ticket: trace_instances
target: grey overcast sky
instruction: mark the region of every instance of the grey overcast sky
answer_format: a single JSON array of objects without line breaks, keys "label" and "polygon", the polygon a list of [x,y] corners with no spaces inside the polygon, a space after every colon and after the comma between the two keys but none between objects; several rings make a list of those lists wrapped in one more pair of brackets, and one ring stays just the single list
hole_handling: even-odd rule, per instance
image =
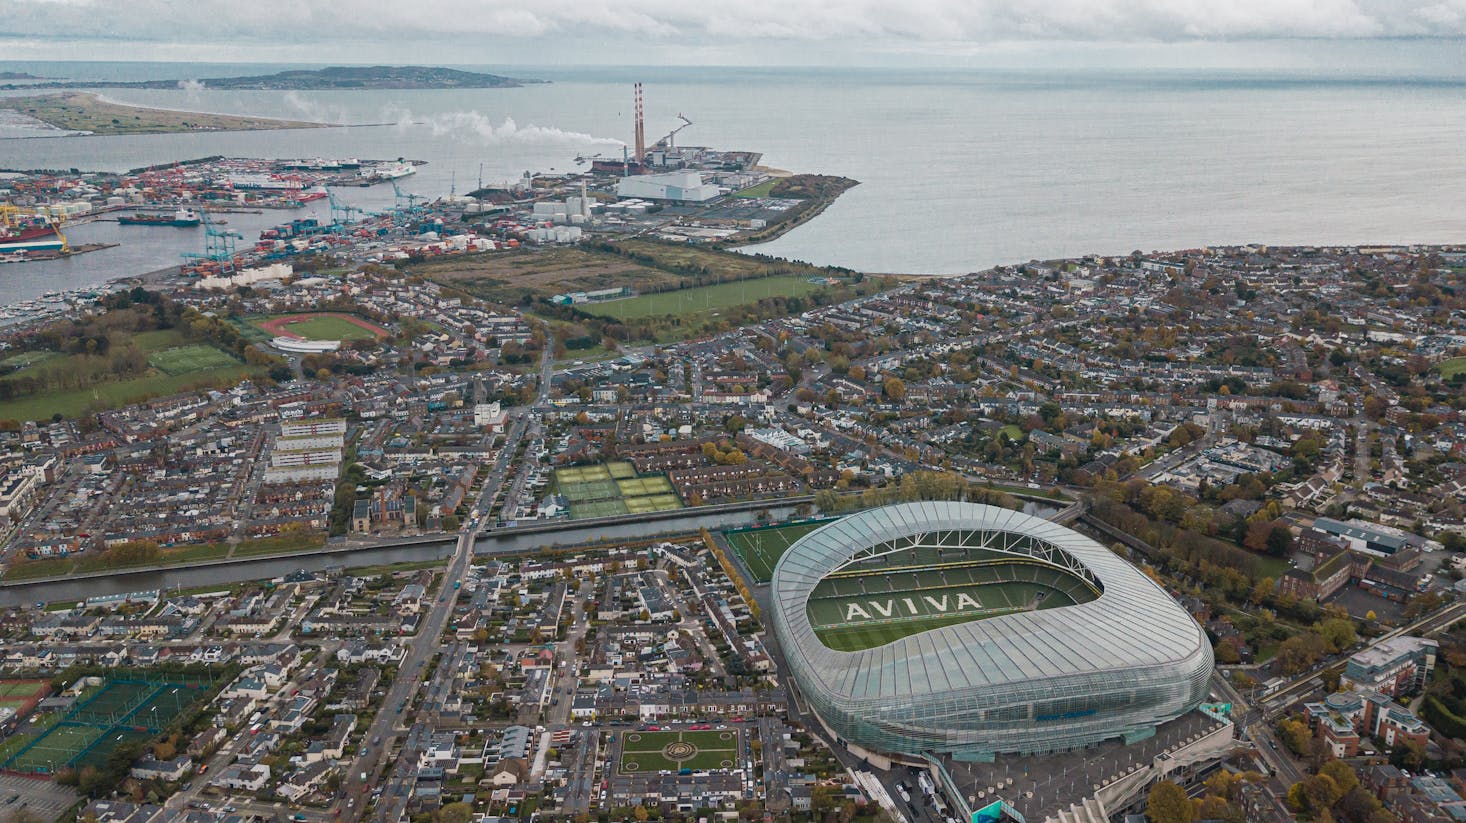
[{"label": "grey overcast sky", "polygon": [[441,62],[486,64],[931,65],[1187,66],[1412,71],[1466,74],[1466,0],[348,0],[0,0],[0,59],[172,60],[328,62]]}]

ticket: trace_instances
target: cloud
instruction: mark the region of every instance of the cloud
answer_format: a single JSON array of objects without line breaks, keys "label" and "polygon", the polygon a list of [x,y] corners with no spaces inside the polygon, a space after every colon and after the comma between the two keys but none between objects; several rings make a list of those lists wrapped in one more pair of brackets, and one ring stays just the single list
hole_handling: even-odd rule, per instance
[{"label": "cloud", "polygon": [[768,40],[837,43],[980,43],[1014,41],[1172,41],[1299,38],[1466,37],[1466,0],[908,0],[701,0],[415,0],[356,0],[352,2],[304,3],[294,0],[193,0],[187,3],[164,0],[0,0],[0,19],[6,20],[4,37],[17,39],[127,40],[167,44],[211,42],[278,44],[282,38],[303,42],[386,43],[442,39],[459,45],[478,37],[512,41],[611,38],[622,41],[690,45]]}]

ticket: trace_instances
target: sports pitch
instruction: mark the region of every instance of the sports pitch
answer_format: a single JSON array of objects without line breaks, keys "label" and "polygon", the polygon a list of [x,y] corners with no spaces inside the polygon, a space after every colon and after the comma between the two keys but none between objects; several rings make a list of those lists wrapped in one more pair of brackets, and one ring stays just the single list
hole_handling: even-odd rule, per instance
[{"label": "sports pitch", "polygon": [[572,518],[579,519],[629,514],[641,514],[678,509],[684,506],[665,475],[637,476],[631,464],[624,461],[613,461],[605,464],[567,467],[555,470],[556,487],[569,503]]},{"label": "sports pitch", "polygon": [[723,537],[742,559],[759,584],[771,581],[775,567],[785,551],[800,538],[829,522],[825,520],[768,527],[724,531]]},{"label": "sports pitch", "polygon": [[627,732],[623,740],[619,772],[624,774],[669,771],[674,772],[685,768],[700,771],[735,769],[738,753],[738,732],[730,730]]},{"label": "sports pitch", "polygon": [[46,681],[34,680],[15,680],[11,681],[0,681],[0,698],[31,698],[48,685]]},{"label": "sports pitch", "polygon": [[254,320],[253,324],[271,334],[313,340],[361,340],[380,339],[388,336],[387,331],[381,327],[356,317],[343,314],[308,313],[276,316]]},{"label": "sports pitch", "polygon": [[147,359],[150,365],[170,376],[177,376],[194,372],[238,366],[239,361],[212,346],[199,344],[194,344],[166,349],[153,354]]},{"label": "sports pitch", "polygon": [[1001,560],[959,562],[918,571],[877,570],[832,575],[817,583],[806,607],[815,634],[825,646],[840,651],[858,651],[883,645],[899,639],[945,626],[1020,612],[1055,608],[1086,602],[1095,596],[1084,582],[1054,568],[1035,563]]},{"label": "sports pitch", "polygon": [[6,752],[9,756],[0,763],[0,768],[11,772],[53,774],[64,768],[103,764],[112,749],[129,741],[151,739],[197,702],[208,698],[211,689],[183,684],[108,679],[102,687],[75,707],[55,725],[31,741]]}]

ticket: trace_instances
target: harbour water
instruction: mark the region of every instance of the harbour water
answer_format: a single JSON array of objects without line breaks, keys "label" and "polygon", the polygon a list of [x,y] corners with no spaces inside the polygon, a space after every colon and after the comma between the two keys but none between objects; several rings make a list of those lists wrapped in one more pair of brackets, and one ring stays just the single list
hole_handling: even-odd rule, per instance
[{"label": "harbour water", "polygon": [[[717,68],[496,68],[482,70],[552,80],[548,85],[479,90],[286,92],[106,90],[109,99],[151,106],[370,125],[315,130],[108,137],[82,136],[0,140],[0,168],[122,169],[203,156],[416,158],[429,161],[403,188],[421,194],[464,193],[478,184],[510,181],[528,170],[570,170],[582,155],[618,156],[631,131],[631,81],[646,82],[649,139],[674,126],[679,111],[694,122],[678,142],[761,151],[770,167],[850,176],[863,182],[817,218],[758,251],[874,272],[954,273],[1040,257],[1227,244],[1438,243],[1462,240],[1459,188],[1465,182],[1466,82],[1448,78],[1253,77],[1234,73],[1109,73]],[[124,242],[121,247],[64,261],[0,267],[0,303],[176,264],[187,238],[100,223],[76,227],[73,242]],[[0,63],[0,68],[54,76],[190,78],[276,70],[269,66]],[[370,209],[391,203],[390,188],[349,191],[347,199]],[[237,220],[246,237],[288,213]]]}]

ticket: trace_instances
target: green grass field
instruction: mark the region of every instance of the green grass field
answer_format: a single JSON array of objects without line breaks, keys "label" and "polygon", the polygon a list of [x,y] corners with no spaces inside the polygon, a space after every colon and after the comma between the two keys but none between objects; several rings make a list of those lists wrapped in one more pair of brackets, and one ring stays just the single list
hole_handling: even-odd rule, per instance
[{"label": "green grass field", "polygon": [[998,432],[999,436],[1005,437],[1011,442],[1020,442],[1025,439],[1025,435],[1021,428],[1014,424],[1006,424]]},{"label": "green grass field", "polygon": [[636,477],[636,472],[634,466],[630,463],[626,461],[609,461],[605,465],[610,478],[615,479],[624,479]]},{"label": "green grass field", "polygon": [[40,364],[63,355],[59,352],[41,351],[22,352],[0,360],[0,366],[17,369],[21,369]]},{"label": "green grass field", "polygon": [[359,340],[376,339],[376,334],[343,318],[325,315],[304,318],[287,324],[283,327],[290,332],[310,340]]},{"label": "green grass field", "polygon": [[724,532],[723,536],[728,543],[743,559],[745,564],[758,582],[763,583],[771,581],[775,567],[785,551],[798,539],[824,525],[829,521],[800,523],[783,526],[750,530],[736,530]]},{"label": "green grass field", "polygon": [[774,178],[744,190],[735,193],[733,196],[743,198],[751,198],[769,197],[771,190],[778,181],[778,179]]},{"label": "green grass field", "polygon": [[669,315],[690,316],[753,303],[764,298],[780,296],[803,296],[823,288],[803,277],[793,276],[775,276],[652,294],[581,307],[588,313],[623,320]]},{"label": "green grass field", "polygon": [[1436,367],[1444,379],[1450,379],[1458,374],[1466,373],[1466,357],[1457,357],[1442,361]]},{"label": "green grass field", "polygon": [[148,359],[149,364],[167,375],[176,376],[208,370],[226,368],[238,365],[238,360],[211,346],[199,344],[195,344],[166,349],[151,355]]},{"label": "green grass field", "polygon": [[[958,614],[881,624],[875,623],[852,626],[817,628],[814,633],[827,647],[839,651],[856,651],[874,648],[904,637],[928,631],[945,626],[966,622],[975,618],[971,615]],[[989,617],[1022,610],[1012,609],[1005,611],[988,613]]]},{"label": "green grass field", "polygon": [[25,560],[13,563],[5,572],[4,579],[9,580],[22,580],[58,576],[71,572],[75,562],[74,558],[51,558],[36,560]]},{"label": "green grass field", "polygon": [[[150,399],[205,387],[224,386],[262,372],[260,368],[248,366],[222,351],[203,344],[188,344],[179,331],[170,329],[137,333],[131,337],[132,344],[145,354],[151,367],[148,373],[126,379],[101,382],[86,388],[43,392],[0,403],[0,419],[29,420],[48,420],[55,414],[75,418],[92,411],[116,408]],[[31,363],[9,377],[29,376],[39,378],[50,372],[81,368],[95,362],[84,355],[70,355],[53,352],[33,352],[12,356]]]},{"label": "green grass field", "polygon": [[638,773],[664,771],[677,771],[684,768],[699,770],[733,769],[737,763],[738,735],[735,731],[709,730],[705,731],[627,732],[624,737],[620,765],[621,773]]}]

